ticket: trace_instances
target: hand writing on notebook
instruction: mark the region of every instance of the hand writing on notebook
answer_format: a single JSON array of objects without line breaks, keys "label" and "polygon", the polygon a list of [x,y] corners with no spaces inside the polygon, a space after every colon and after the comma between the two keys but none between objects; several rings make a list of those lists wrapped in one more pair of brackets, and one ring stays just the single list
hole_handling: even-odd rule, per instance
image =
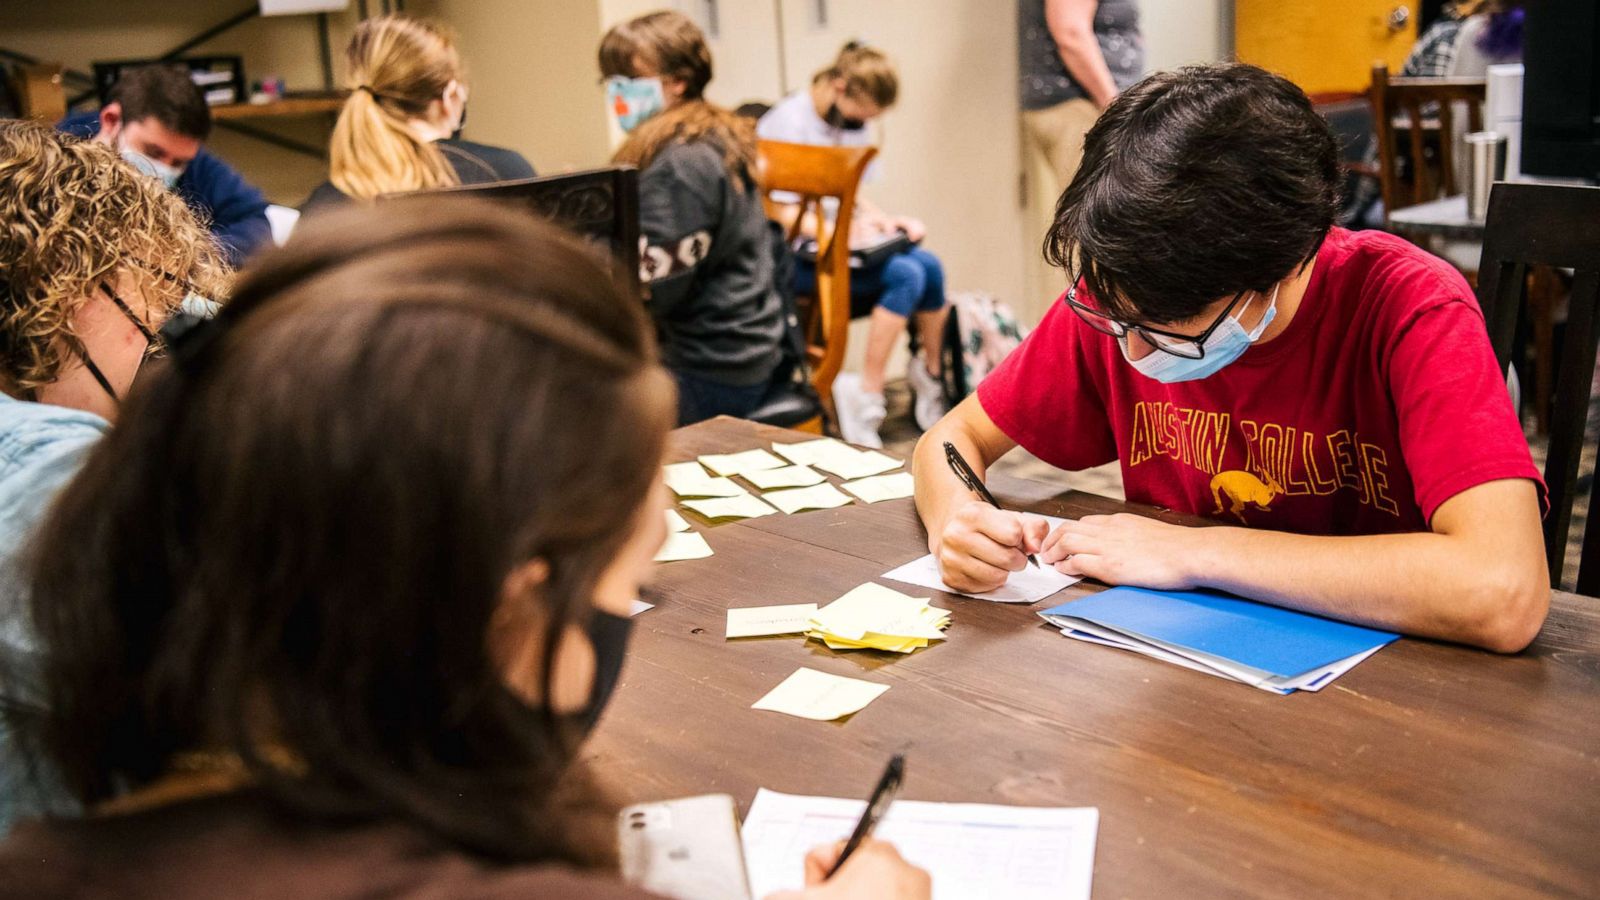
[{"label": "hand writing on notebook", "polygon": [[765,900],[867,900],[926,900],[931,897],[931,880],[927,872],[905,861],[890,843],[869,838],[855,850],[832,879],[825,878],[834,866],[844,846],[844,841],[816,848],[807,855],[805,863],[805,889],[801,891],[783,891],[769,895]]},{"label": "hand writing on notebook", "polygon": [[1109,516],[1097,515],[1066,521],[1049,534],[1040,553],[1040,561],[1064,574],[1092,578],[1111,585],[1127,585],[1162,590],[1187,590],[1197,586],[1186,565],[1201,551],[1193,546],[1197,529],[1175,525],[1138,515],[1123,513]]},{"label": "hand writing on notebook", "polygon": [[1036,553],[1044,548],[1050,524],[1042,518],[996,508],[981,500],[971,499],[956,508],[939,533],[930,540],[930,550],[938,559],[941,575],[948,586],[958,590],[982,593],[994,590],[1005,584],[1010,572],[1021,570],[1028,565],[1027,554]]}]

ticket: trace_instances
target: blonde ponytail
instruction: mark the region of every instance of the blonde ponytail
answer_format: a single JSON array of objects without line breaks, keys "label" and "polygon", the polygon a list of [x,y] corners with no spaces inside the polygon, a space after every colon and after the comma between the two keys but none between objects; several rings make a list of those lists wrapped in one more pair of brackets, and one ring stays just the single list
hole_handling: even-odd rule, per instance
[{"label": "blonde ponytail", "polygon": [[406,17],[392,15],[366,20],[358,25],[346,51],[352,90],[340,113],[330,141],[330,182],[345,195],[365,202],[387,193],[420,190],[459,184],[459,179],[437,146],[417,136],[410,122],[424,116],[432,102],[442,97],[450,82],[461,80],[461,65],[450,34],[439,26]]}]

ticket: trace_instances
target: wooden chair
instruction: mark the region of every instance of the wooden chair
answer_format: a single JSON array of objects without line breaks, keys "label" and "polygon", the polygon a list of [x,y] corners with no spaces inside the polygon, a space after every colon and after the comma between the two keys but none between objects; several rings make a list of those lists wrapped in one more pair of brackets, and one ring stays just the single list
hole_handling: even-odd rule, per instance
[{"label": "wooden chair", "polygon": [[632,166],[615,166],[573,173],[480,185],[467,185],[390,196],[414,196],[418,194],[456,194],[483,198],[521,207],[604,246],[611,257],[616,278],[635,297],[641,297],[640,234],[638,207],[638,171]]},{"label": "wooden chair", "polygon": [[[1591,224],[1600,221],[1600,188],[1498,182],[1491,191],[1478,290],[1498,363],[1503,370],[1521,355],[1518,337],[1531,315],[1527,299],[1529,268],[1536,265],[1574,269],[1569,316],[1562,347],[1545,474],[1551,510],[1543,525],[1551,583],[1559,585],[1565,559],[1595,369],[1597,332],[1596,316],[1600,301],[1600,233]],[[1600,527],[1585,527],[1577,581],[1578,593],[1600,596]],[[1589,516],[1600,516],[1600,478],[1595,478],[1589,489]]]},{"label": "wooden chair", "polygon": [[[1375,63],[1369,93],[1377,135],[1379,155],[1379,175],[1386,216],[1395,209],[1465,192],[1465,185],[1458,184],[1454,142],[1456,103],[1464,101],[1467,111],[1467,131],[1482,130],[1482,107],[1486,97],[1486,81],[1481,78],[1419,78],[1391,77],[1384,63]],[[1411,172],[1403,174],[1399,171],[1396,120],[1402,116],[1407,124]],[[1437,156],[1430,156],[1429,134],[1437,135]]]},{"label": "wooden chair", "polygon": [[[849,236],[857,189],[866,168],[877,152],[874,147],[829,147],[769,141],[758,142],[758,173],[769,218],[781,221],[780,208],[787,204],[774,201],[771,192],[785,192],[799,196],[799,209],[786,233],[791,242],[800,236],[809,215],[816,225],[819,244],[815,294],[802,308],[802,321],[813,385],[831,417],[833,411],[831,387],[843,364],[850,320]],[[828,222],[823,202],[830,199],[838,202],[832,223]]]}]

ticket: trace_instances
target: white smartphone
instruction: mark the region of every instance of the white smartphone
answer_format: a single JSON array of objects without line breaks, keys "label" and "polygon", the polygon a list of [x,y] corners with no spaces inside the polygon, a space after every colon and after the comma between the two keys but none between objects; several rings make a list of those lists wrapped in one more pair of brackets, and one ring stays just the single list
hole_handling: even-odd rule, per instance
[{"label": "white smartphone", "polygon": [[619,813],[618,824],[621,872],[625,881],[677,900],[750,900],[736,805],[731,795],[713,794],[627,807]]}]

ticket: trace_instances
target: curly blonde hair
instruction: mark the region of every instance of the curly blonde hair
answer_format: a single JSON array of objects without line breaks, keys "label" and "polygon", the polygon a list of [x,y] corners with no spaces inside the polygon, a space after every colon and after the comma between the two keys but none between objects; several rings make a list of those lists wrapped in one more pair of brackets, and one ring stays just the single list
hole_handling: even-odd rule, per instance
[{"label": "curly blonde hair", "polygon": [[8,393],[24,396],[57,379],[79,343],[73,322],[80,307],[102,282],[115,282],[124,272],[133,278],[147,304],[147,317],[158,324],[179,308],[189,289],[219,301],[229,285],[229,271],[211,235],[182,199],[123,163],[110,147],[67,136],[37,122],[0,120],[0,350],[4,355],[0,384]]}]

